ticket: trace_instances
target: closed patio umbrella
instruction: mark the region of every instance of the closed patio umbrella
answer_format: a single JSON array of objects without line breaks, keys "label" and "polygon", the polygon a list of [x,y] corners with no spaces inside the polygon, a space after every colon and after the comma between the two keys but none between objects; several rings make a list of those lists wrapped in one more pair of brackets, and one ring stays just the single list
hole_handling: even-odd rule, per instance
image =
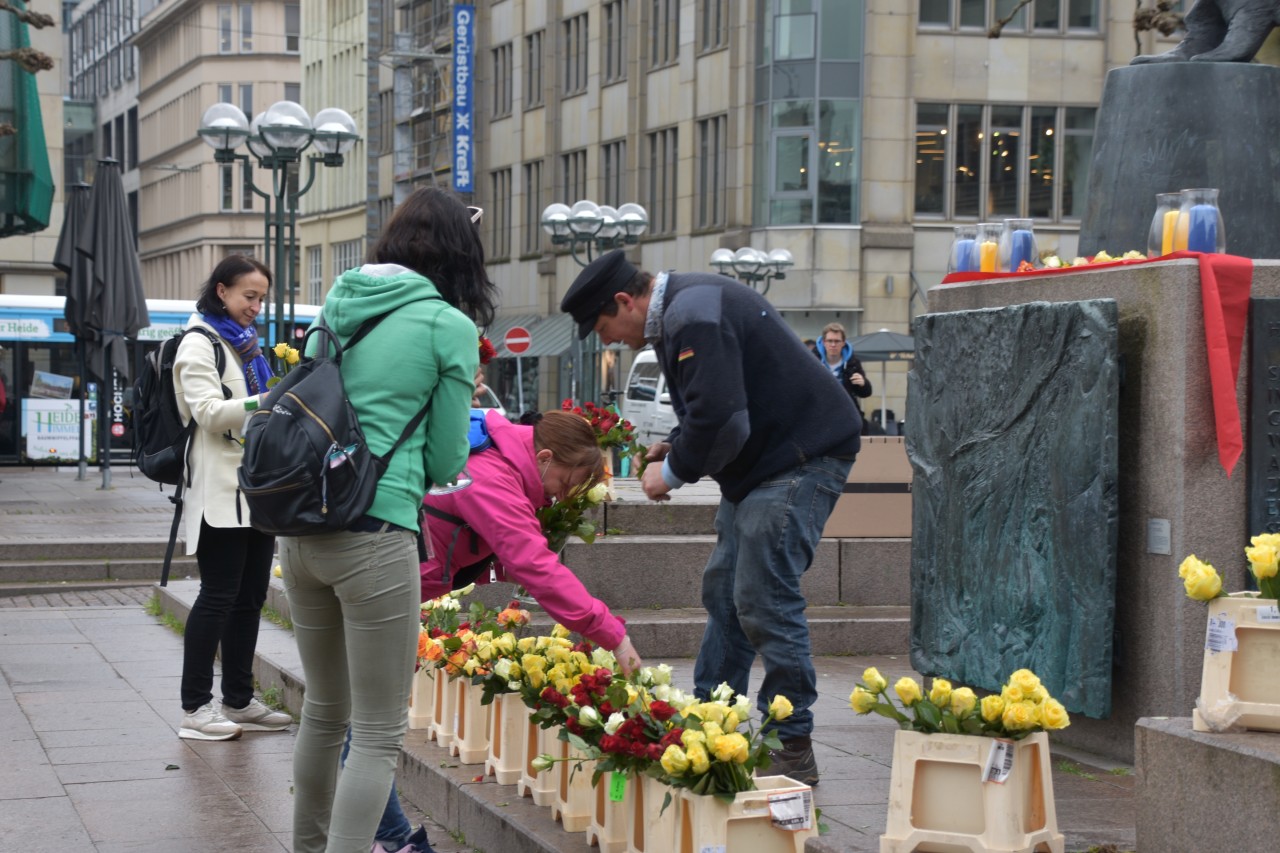
[{"label": "closed patio umbrella", "polygon": [[910,360],[914,357],[914,340],[911,336],[882,329],[875,332],[851,340],[854,355],[863,361],[878,361],[882,363],[881,391],[882,401],[880,412],[881,428],[885,425],[887,406],[887,393],[885,385],[887,373],[885,362],[891,361]]},{"label": "closed patio umbrella", "polygon": [[102,380],[99,413],[104,489],[110,488],[110,466],[108,417],[113,371],[128,379],[130,372],[126,339],[131,338],[150,323],[141,281],[139,262],[131,226],[131,220],[121,180],[118,161],[108,158],[99,161],[83,229],[76,245],[77,252],[88,257],[91,263],[91,274],[87,300],[89,325],[98,335],[91,353],[91,364],[100,363]]},{"label": "closed patio umbrella", "polygon": [[95,334],[88,324],[89,318],[87,308],[90,277],[89,259],[75,250],[87,216],[91,186],[85,182],[70,186],[71,193],[65,204],[64,219],[53,259],[53,265],[67,275],[66,295],[64,315],[69,331],[76,339],[80,386],[78,395],[80,404],[79,467],[78,480],[85,480],[87,471],[87,461],[84,453],[86,349]]}]

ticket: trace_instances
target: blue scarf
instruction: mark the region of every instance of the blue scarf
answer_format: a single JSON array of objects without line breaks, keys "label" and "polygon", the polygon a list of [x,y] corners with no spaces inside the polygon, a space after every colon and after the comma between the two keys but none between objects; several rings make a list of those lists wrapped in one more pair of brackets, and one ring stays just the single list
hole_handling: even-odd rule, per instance
[{"label": "blue scarf", "polygon": [[260,348],[256,327],[243,327],[231,318],[202,314],[202,320],[211,327],[240,355],[249,395],[257,395],[267,391],[267,381],[274,375]]}]

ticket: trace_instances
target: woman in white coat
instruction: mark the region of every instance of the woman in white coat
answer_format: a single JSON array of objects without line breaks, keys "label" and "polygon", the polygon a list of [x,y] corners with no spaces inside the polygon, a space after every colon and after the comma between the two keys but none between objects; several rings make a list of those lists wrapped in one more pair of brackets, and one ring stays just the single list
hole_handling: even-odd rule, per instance
[{"label": "woman in white coat", "polygon": [[[271,370],[260,348],[255,320],[268,294],[272,276],[264,265],[248,256],[231,255],[219,263],[203,286],[188,325],[209,330],[223,350],[223,369],[219,375],[213,341],[204,334],[185,335],[174,361],[174,385],[178,409],[185,421],[194,418],[197,425],[188,450],[185,507],[186,553],[196,555],[202,585],[185,627],[181,701],[185,714],[178,734],[182,739],[227,740],[239,738],[243,730],[280,731],[292,722],[290,715],[269,709],[254,697],[252,668],[261,610],[269,581],[274,539],[249,527],[248,509],[240,502],[236,472],[243,454],[241,429],[246,418],[265,399]],[[221,704],[213,702],[213,666],[220,646],[222,667]]]}]

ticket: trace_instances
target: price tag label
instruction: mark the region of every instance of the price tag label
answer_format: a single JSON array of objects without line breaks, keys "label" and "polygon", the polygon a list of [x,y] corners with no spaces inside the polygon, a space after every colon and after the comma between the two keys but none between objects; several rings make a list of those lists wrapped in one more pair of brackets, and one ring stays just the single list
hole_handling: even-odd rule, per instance
[{"label": "price tag label", "polygon": [[983,781],[1004,784],[1010,775],[1013,765],[1016,745],[1012,741],[997,739],[992,742],[983,773]]},{"label": "price tag label", "polygon": [[1257,608],[1257,618],[1260,623],[1280,623],[1280,606],[1276,605],[1271,605],[1267,606],[1262,606]]},{"label": "price tag label", "polygon": [[792,791],[768,796],[768,802],[772,825],[776,828],[791,831],[803,831],[811,828],[810,792],[806,791]]},{"label": "price tag label", "polygon": [[1210,616],[1207,623],[1205,649],[1212,653],[1227,652],[1225,651],[1235,652],[1238,648],[1235,630],[1235,623],[1229,618],[1225,616],[1214,617]]},{"label": "price tag label", "polygon": [[612,802],[620,802],[624,800],[627,780],[625,773],[614,771],[610,775],[609,797]]},{"label": "price tag label", "polygon": [[722,845],[705,845],[700,848],[699,853],[726,853],[726,846]]}]

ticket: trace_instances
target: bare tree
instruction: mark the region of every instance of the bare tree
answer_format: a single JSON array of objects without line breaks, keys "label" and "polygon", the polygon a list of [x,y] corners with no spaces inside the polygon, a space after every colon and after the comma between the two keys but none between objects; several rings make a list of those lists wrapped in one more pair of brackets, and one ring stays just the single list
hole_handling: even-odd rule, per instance
[{"label": "bare tree", "polygon": [[[24,70],[32,74],[53,68],[54,62],[47,54],[30,47],[7,50],[0,50],[0,60],[10,60],[15,62]],[[14,15],[19,21],[37,29],[47,28],[56,25],[54,18],[46,14],[15,6],[4,0],[0,0],[0,10]],[[12,124],[4,122],[0,124],[0,137],[16,135],[17,130]]]},{"label": "bare tree", "polygon": [[[1135,0],[1136,5],[1133,20],[1134,37],[1137,53],[1141,53],[1140,37],[1143,32],[1158,31],[1163,35],[1168,36],[1180,29],[1185,29],[1182,13],[1174,11],[1175,0],[1155,0],[1154,7],[1145,7],[1142,0]],[[1031,4],[1034,0],[1020,0],[1005,17],[996,20],[988,31],[988,38],[1000,38],[1003,29],[1023,9]]]}]

